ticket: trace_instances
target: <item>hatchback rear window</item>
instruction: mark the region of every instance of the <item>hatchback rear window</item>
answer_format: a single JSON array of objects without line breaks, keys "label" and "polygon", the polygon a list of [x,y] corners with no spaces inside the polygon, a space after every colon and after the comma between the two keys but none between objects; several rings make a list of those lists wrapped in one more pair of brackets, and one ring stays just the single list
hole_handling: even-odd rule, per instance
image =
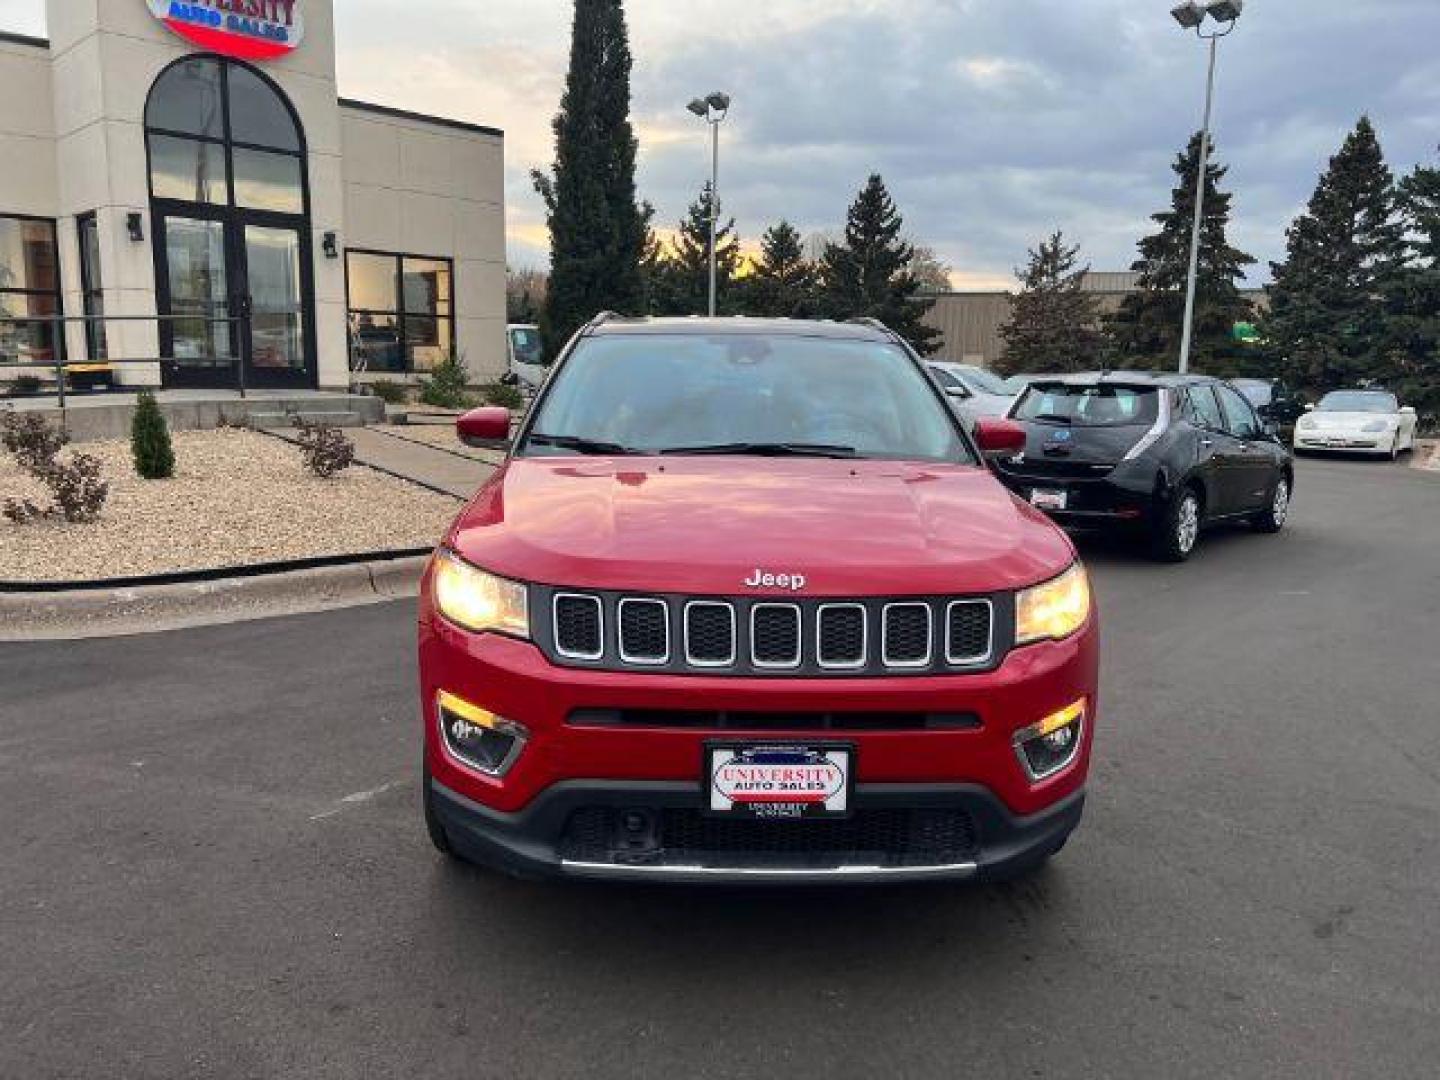
[{"label": "hatchback rear window", "polygon": [[1158,390],[1150,388],[1104,385],[1031,385],[1013,415],[1018,420],[1082,427],[1150,426],[1158,416]]}]

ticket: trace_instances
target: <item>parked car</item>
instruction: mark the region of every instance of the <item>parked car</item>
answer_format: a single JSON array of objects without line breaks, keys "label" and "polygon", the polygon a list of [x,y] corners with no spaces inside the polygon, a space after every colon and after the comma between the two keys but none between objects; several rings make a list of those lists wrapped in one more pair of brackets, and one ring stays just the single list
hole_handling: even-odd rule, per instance
[{"label": "parked car", "polygon": [[[427,829],[440,851],[525,874],[676,881],[839,882],[1010,876],[1038,865],[1060,849],[1080,819],[1096,718],[1098,637],[1087,577],[1066,534],[1008,493],[983,464],[982,454],[1018,450],[1024,433],[1006,419],[980,419],[972,439],[904,340],[877,324],[741,319],[603,319],[591,323],[569,344],[519,431],[507,461],[448,530],[424,578],[419,629]],[[490,407],[461,416],[457,431],[468,444],[490,445],[509,436],[508,412]]]},{"label": "parked car", "polygon": [[1414,451],[1418,420],[1415,408],[1402,407],[1394,394],[1383,390],[1364,389],[1335,391],[1325,395],[1314,409],[1298,419],[1294,436],[1294,447],[1297,452],[1342,451],[1384,455],[1395,461],[1403,451]]},{"label": "parked car", "polygon": [[509,324],[507,328],[508,373],[514,377],[511,381],[532,391],[539,388],[548,373],[548,368],[543,364],[544,349],[538,326],[530,324]]},{"label": "parked car", "polygon": [[959,414],[971,423],[982,416],[999,417],[1006,415],[1014,396],[1005,389],[1004,380],[976,366],[939,361],[928,361],[927,366]]},{"label": "parked car", "polygon": [[1189,558],[1204,527],[1225,521],[1247,521],[1261,532],[1277,532],[1285,525],[1295,484],[1292,457],[1239,391],[1215,378],[1126,372],[1062,377],[1033,382],[1010,413],[1027,431],[1026,446],[1020,455],[996,458],[997,473],[1017,494],[1065,525],[1116,526],[1145,531],[1155,557],[1171,562]]},{"label": "parked car", "polygon": [[1306,403],[1300,395],[1291,389],[1280,379],[1236,378],[1229,383],[1248,399],[1262,420],[1286,427],[1293,425],[1306,410]]}]

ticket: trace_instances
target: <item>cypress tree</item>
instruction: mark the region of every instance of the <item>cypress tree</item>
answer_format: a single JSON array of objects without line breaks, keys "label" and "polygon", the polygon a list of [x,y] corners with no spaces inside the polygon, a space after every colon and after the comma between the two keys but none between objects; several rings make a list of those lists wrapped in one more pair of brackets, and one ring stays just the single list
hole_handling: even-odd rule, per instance
[{"label": "cypress tree", "polygon": [[1275,281],[1269,288],[1270,308],[1263,333],[1281,369],[1299,384],[1327,388],[1385,376],[1387,354],[1393,349],[1394,313],[1406,258],[1404,226],[1397,212],[1397,191],[1371,121],[1363,116],[1321,177],[1306,210],[1288,228],[1285,262],[1271,265]]},{"label": "cypress tree", "polygon": [[[1171,369],[1179,362],[1202,135],[1197,132],[1172,166],[1177,178],[1169,209],[1151,216],[1159,230],[1138,242],[1140,257],[1131,266],[1140,275],[1137,291],[1127,295],[1108,325],[1114,366]],[[1192,368],[1226,374],[1238,364],[1240,349],[1233,337],[1235,324],[1253,319],[1253,307],[1239,292],[1239,283],[1255,258],[1229,244],[1227,235],[1233,197],[1219,187],[1229,169],[1216,163],[1213,137],[1206,171],[1191,358]]]},{"label": "cypress tree", "polygon": [[802,236],[788,221],[783,220],[764,232],[760,241],[760,257],[747,281],[748,311],[759,316],[793,318],[814,318],[817,313],[817,275],[815,266],[805,258]]},{"label": "cypress tree", "polygon": [[603,309],[638,315],[646,302],[640,263],[647,229],[642,210],[637,204],[634,175],[637,143],[629,121],[631,58],[622,0],[576,0],[569,70],[564,94],[553,127],[557,149],[551,175],[533,172],[533,181],[547,208],[552,260],[549,288],[540,324],[548,355],[553,357],[576,329]]},{"label": "cypress tree", "polygon": [[1440,167],[1419,166],[1400,185],[1400,207],[1410,238],[1410,264],[1403,273],[1397,295],[1402,312],[1397,320],[1398,330],[1392,337],[1397,391],[1434,425],[1440,418]]},{"label": "cypress tree", "polygon": [[1030,252],[1027,267],[1015,271],[1022,287],[1014,299],[1009,320],[999,329],[1006,346],[997,368],[1002,374],[1031,373],[1062,373],[1092,370],[1099,364],[1103,340],[1098,328],[1100,315],[1097,298],[1081,288],[1089,266],[1078,266],[1079,247],[1066,245],[1061,231],[1057,231]]},{"label": "cypress tree", "polygon": [[[661,275],[663,284],[655,305],[657,315],[703,315],[708,311],[710,191],[708,182],[698,198],[688,206],[686,216],[679,222],[673,248],[661,257]],[[742,259],[734,218],[716,221],[717,315],[737,314],[740,306],[734,287]]]},{"label": "cypress tree", "polygon": [[174,476],[175,458],[168,426],[153,394],[148,389],[138,392],[135,411],[132,418],[131,439],[132,457],[137,475],[147,480],[168,479]]},{"label": "cypress tree", "polygon": [[906,339],[922,355],[929,355],[939,348],[940,331],[921,321],[934,302],[920,298],[920,284],[911,270],[914,248],[902,239],[903,221],[880,175],[872,175],[849,208],[843,242],[827,245],[820,261],[821,299],[824,312],[834,318],[873,317]]}]

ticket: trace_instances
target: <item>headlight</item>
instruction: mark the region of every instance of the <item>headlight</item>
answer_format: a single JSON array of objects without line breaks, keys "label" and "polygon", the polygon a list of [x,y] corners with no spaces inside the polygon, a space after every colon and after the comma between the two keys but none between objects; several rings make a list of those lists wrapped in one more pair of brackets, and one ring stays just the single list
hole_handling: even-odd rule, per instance
[{"label": "headlight", "polygon": [[1377,433],[1386,431],[1389,426],[1389,422],[1385,420],[1374,420],[1368,422],[1363,426],[1362,430],[1367,433]]},{"label": "headlight", "polygon": [[1023,590],[1017,594],[1016,619],[1016,644],[1021,645],[1048,639],[1062,639],[1078,631],[1084,624],[1090,612],[1091,596],[1087,575],[1081,563],[1077,562],[1061,575],[1045,583]]},{"label": "headlight", "polygon": [[529,638],[527,589],[522,584],[487,573],[464,562],[450,552],[441,552],[436,557],[433,579],[433,595],[437,609],[449,620],[469,630],[480,632],[494,631],[522,638]]}]

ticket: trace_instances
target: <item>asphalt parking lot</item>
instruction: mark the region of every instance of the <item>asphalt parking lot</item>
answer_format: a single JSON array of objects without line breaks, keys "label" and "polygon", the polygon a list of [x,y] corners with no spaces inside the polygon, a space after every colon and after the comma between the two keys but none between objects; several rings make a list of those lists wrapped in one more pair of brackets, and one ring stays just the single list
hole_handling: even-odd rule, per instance
[{"label": "asphalt parking lot", "polygon": [[1302,461],[1292,525],[1278,538],[1233,531],[1209,537],[1189,565],[1156,566],[1116,543],[1084,541],[1106,622],[1104,706],[1086,823],[1049,871],[1018,886],[731,892],[525,884],[446,864],[427,844],[419,819],[411,604],[119,639],[0,647],[0,1077],[772,1076],[1434,1077],[1440,1041],[1440,477],[1382,463]]}]

